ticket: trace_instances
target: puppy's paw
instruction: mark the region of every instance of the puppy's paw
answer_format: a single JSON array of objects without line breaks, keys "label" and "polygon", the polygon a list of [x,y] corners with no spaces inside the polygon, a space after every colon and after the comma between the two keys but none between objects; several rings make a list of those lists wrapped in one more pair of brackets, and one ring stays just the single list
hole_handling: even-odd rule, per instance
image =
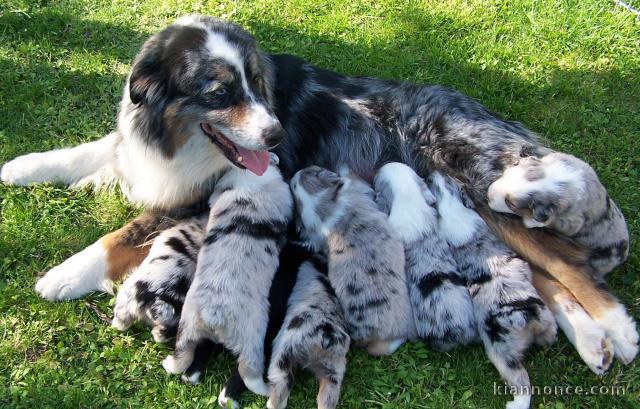
[{"label": "puppy's paw", "polygon": [[120,319],[117,314],[116,314],[113,319],[111,325],[114,329],[115,328],[120,331],[125,331],[131,327],[132,323],[130,322],[124,322],[126,321]]},{"label": "puppy's paw", "polygon": [[506,405],[506,409],[529,409],[530,407],[530,403],[531,397],[528,395],[518,395],[514,397],[513,401],[508,402]]},{"label": "puppy's paw", "polygon": [[49,180],[51,176],[50,173],[43,164],[41,153],[33,153],[18,157],[4,164],[0,171],[0,180],[4,183],[19,186],[25,186],[31,183],[41,183]]},{"label": "puppy's paw", "polygon": [[226,392],[226,388],[223,388],[218,397],[218,403],[222,408],[229,409],[236,409],[240,408],[240,406],[238,402],[237,402],[233,399],[227,396]]},{"label": "puppy's paw", "polygon": [[196,371],[190,374],[185,373],[181,375],[181,378],[183,382],[195,385],[199,384],[201,382],[202,372],[200,371]]},{"label": "puppy's paw", "polygon": [[74,299],[94,290],[109,292],[112,288],[112,282],[105,279],[107,268],[105,252],[101,244],[97,242],[71,257],[45,274],[45,276],[38,280],[35,286],[36,292],[42,297],[50,301]]},{"label": "puppy's paw", "polygon": [[579,337],[576,343],[576,348],[580,356],[590,369],[593,372],[597,375],[602,375],[607,371],[611,364],[613,359],[614,353],[613,345],[609,339],[605,337],[603,330],[601,335],[594,334],[590,337],[582,336]]},{"label": "puppy's paw", "polygon": [[634,360],[638,352],[638,334],[634,320],[628,315],[624,307],[620,304],[610,310],[602,317],[596,321],[603,327],[606,332],[607,336],[612,341],[615,357],[625,364],[629,364]]},{"label": "puppy's paw", "polygon": [[182,373],[177,366],[176,363],[175,359],[173,355],[169,355],[162,361],[162,365],[165,370],[169,373],[174,374],[178,374]]},{"label": "puppy's paw", "polygon": [[284,400],[277,403],[275,401],[273,398],[269,398],[266,405],[267,409],[285,409],[287,406],[287,400]]}]

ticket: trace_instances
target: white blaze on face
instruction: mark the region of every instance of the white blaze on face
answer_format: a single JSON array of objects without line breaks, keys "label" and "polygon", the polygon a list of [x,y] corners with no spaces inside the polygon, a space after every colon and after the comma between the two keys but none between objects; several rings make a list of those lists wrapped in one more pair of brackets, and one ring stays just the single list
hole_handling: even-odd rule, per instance
[{"label": "white blaze on face", "polygon": [[228,135],[242,140],[237,141],[251,148],[259,149],[263,147],[262,135],[264,130],[279,125],[278,119],[271,113],[267,109],[264,104],[259,102],[258,99],[249,86],[242,57],[235,46],[234,46],[222,35],[210,32],[205,45],[211,56],[219,58],[224,60],[236,69],[240,75],[242,89],[249,99],[248,107],[249,111],[245,117],[245,123],[238,128],[233,130],[234,135]]}]

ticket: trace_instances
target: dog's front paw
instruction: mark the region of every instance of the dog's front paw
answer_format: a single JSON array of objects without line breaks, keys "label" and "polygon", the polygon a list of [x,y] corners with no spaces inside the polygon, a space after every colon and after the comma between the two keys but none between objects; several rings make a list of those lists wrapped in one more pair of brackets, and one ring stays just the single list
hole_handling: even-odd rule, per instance
[{"label": "dog's front paw", "polygon": [[4,164],[0,171],[0,179],[3,183],[20,186],[25,186],[31,183],[38,183],[46,181],[51,176],[44,167],[39,153],[33,153],[18,157]]},{"label": "dog's front paw", "polygon": [[530,395],[516,395],[513,400],[513,401],[508,402],[506,405],[506,409],[529,409],[530,407],[530,402],[531,398]]},{"label": "dog's front paw", "polygon": [[101,244],[97,242],[78,253],[52,269],[36,282],[35,288],[36,292],[42,297],[51,301],[74,299],[92,291],[111,291],[111,282],[105,278],[107,269],[105,252]]},{"label": "dog's front paw", "polygon": [[615,357],[620,360],[623,364],[628,364],[634,360],[638,352],[638,335],[635,322],[627,313],[624,307],[620,304],[610,310],[597,320],[599,324],[603,327],[612,343]]}]

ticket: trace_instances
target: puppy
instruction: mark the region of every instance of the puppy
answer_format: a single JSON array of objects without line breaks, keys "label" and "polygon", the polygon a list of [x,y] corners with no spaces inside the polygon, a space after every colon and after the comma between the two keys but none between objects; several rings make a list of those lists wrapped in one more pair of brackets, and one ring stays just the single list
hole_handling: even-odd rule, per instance
[{"label": "puppy", "polygon": [[400,163],[390,163],[381,167],[374,179],[376,201],[382,210],[389,215],[388,221],[404,242],[407,281],[417,335],[431,344],[436,350],[445,351],[455,346],[468,344],[477,338],[477,327],[471,298],[465,280],[459,273],[449,245],[438,232],[438,214],[435,208],[436,199],[423,180],[409,167]]},{"label": "puppy", "polygon": [[278,266],[278,255],[286,239],[287,226],[292,216],[292,200],[290,191],[273,161],[261,177],[247,171],[232,169],[219,180],[210,199],[211,209],[205,237],[198,259],[194,280],[186,296],[177,336],[175,352],[163,361],[164,368],[171,373],[183,373],[192,362],[196,346],[201,342],[208,339],[222,344],[238,356],[239,372],[247,388],[255,393],[267,396],[270,391],[263,379],[264,361],[264,339],[267,326],[269,309],[268,296],[271,283]]},{"label": "puppy", "polygon": [[372,189],[362,181],[351,177],[341,177],[337,173],[315,166],[298,171],[290,181],[297,207],[298,223],[304,240],[314,250],[324,253],[328,259],[328,276],[343,309],[350,336],[358,345],[365,346],[371,355],[391,354],[406,340],[415,334],[404,272],[405,263],[402,243],[392,231],[385,214],[378,209],[374,201]]},{"label": "puppy", "polygon": [[349,349],[350,339],[346,331],[346,326],[339,303],[328,279],[326,261],[323,256],[316,255],[300,267],[296,283],[288,303],[288,308],[284,322],[273,344],[273,349],[268,374],[271,385],[271,394],[266,406],[270,409],[282,409],[286,407],[293,381],[293,370],[295,366],[306,368],[312,371],[320,382],[320,388],[317,397],[317,408],[322,409],[331,409],[337,406],[342,381],[346,368],[346,355]]},{"label": "puppy", "polygon": [[185,297],[191,283],[196,267],[196,261],[204,236],[204,228],[206,224],[206,215],[184,221],[161,233],[153,242],[148,255],[143,262],[122,285],[117,295],[112,326],[122,331],[126,330],[136,321],[142,321],[152,327],[152,334],[156,342],[164,342],[175,335]]},{"label": "puppy", "polygon": [[530,267],[493,234],[483,220],[472,208],[471,202],[460,190],[459,185],[435,171],[431,176],[431,189],[435,193],[440,216],[439,229],[450,245],[459,270],[465,277],[469,284],[477,321],[479,334],[489,358],[507,383],[519,389],[513,401],[507,404],[508,409],[529,408],[531,388],[528,374],[522,363],[522,356],[532,343],[543,345],[553,343],[556,335],[556,324],[551,313],[538,295],[531,282],[532,274]]}]

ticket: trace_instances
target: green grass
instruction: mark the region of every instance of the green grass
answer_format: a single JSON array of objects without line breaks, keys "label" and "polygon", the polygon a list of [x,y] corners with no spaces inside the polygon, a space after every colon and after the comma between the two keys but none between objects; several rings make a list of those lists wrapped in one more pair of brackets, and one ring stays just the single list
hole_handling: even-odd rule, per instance
[{"label": "green grass", "polygon": [[[247,27],[268,51],[295,53],[320,66],[349,74],[449,85],[477,98],[493,110],[520,121],[544,136],[552,147],[578,155],[593,165],[628,219],[632,237],[631,257],[626,266],[610,274],[611,287],[638,319],[640,315],[639,248],[640,219],[637,215],[640,201],[640,22],[630,13],[606,0],[413,2],[389,0],[221,2],[158,0],[135,3],[122,0],[53,1],[1,0],[0,5],[0,163],[22,153],[72,145],[98,138],[114,127],[117,102],[130,61],[145,38],[184,13],[197,12],[229,18]],[[122,225],[136,213],[117,193],[93,194],[51,186],[20,188],[0,186],[0,407],[33,407],[213,407],[219,389],[233,367],[233,360],[225,356],[210,365],[202,386],[188,386],[164,372],[159,363],[170,349],[154,344],[147,329],[138,326],[123,335],[110,329],[96,311],[112,315],[112,298],[94,294],[83,300],[51,304],[38,298],[32,289],[37,276],[105,233]],[[440,355],[418,344],[405,346],[393,356],[376,360],[357,350],[350,352],[341,408],[502,408],[507,398],[493,395],[493,385],[500,379],[479,345]],[[533,349],[525,360],[534,385],[626,386],[625,396],[543,396],[534,398],[533,408],[639,408],[639,364],[623,367],[616,362],[604,378],[594,376],[562,335],[557,343],[546,350]],[[293,409],[313,407],[317,387],[310,375],[300,372],[290,404]],[[247,396],[242,403],[251,408],[264,407],[265,399]]]}]

